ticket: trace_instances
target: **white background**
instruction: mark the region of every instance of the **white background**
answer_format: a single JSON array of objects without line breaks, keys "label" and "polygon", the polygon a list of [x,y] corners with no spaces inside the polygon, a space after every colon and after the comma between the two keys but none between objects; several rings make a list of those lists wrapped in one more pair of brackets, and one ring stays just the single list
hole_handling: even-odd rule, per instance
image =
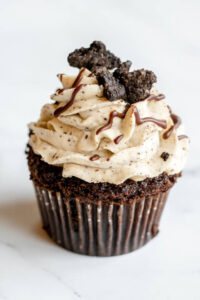
[{"label": "white background", "polygon": [[[96,1],[66,1],[10,1],[0,0],[0,83],[1,95],[0,128],[0,300],[75,299],[93,300],[122,299],[167,299],[200,299],[200,244],[199,240],[200,220],[199,212],[200,206],[200,158],[199,122],[200,114],[200,91],[199,87],[200,49],[199,28],[200,1],[113,1],[106,0]],[[166,95],[168,103],[184,120],[187,133],[191,138],[190,155],[183,177],[172,191],[161,222],[161,233],[149,244],[135,253],[115,258],[96,258],[77,255],[64,250],[53,244],[42,229],[39,215],[25,160],[24,151],[27,140],[27,123],[38,119],[41,106],[49,100],[49,95],[60,85],[55,74],[75,71],[67,65],[67,54],[77,48],[88,45],[94,40],[103,40],[108,48],[124,60],[129,59],[133,61],[133,68],[150,68],[157,74],[159,91]]]}]

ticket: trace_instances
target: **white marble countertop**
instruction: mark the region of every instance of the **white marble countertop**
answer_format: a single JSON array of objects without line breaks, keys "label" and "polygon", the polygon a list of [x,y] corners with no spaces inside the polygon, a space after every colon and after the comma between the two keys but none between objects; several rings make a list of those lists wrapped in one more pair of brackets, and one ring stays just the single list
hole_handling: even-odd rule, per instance
[{"label": "white marble countertop", "polygon": [[[199,88],[200,47],[197,30],[200,27],[198,13],[200,6],[198,1],[125,1],[109,1],[103,0],[98,3],[94,1],[19,1],[2,2],[0,14],[0,36],[1,40],[0,55],[1,70],[0,75],[1,102],[0,135],[1,139],[0,156],[0,300],[27,300],[48,299],[71,300],[75,299],[92,300],[119,300],[124,299],[155,300],[200,299],[200,218],[199,214],[200,206],[200,148],[198,119],[200,109]],[[48,100],[49,96],[59,84],[55,75],[60,72],[67,72],[66,56],[73,48],[88,44],[95,39],[102,39],[113,51],[124,59],[133,59],[135,69],[143,67],[153,69],[158,76],[158,84],[160,91],[166,94],[169,104],[181,115],[191,139],[190,156],[183,177],[172,190],[161,221],[160,234],[150,243],[143,248],[131,254],[109,258],[99,258],[83,256],[71,253],[55,245],[41,228],[40,217],[31,183],[28,179],[28,173],[24,153],[27,136],[26,124],[30,121],[38,119],[40,107]]]}]

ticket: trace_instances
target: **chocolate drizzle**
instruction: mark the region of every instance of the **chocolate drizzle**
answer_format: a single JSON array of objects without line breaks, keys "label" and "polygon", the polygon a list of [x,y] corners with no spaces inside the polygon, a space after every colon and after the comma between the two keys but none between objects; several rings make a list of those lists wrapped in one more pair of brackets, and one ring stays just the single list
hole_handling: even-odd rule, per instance
[{"label": "chocolate drizzle", "polygon": [[121,141],[123,137],[123,135],[120,135],[114,139],[114,143],[117,144],[119,144],[120,140]]},{"label": "chocolate drizzle", "polygon": [[82,68],[76,78],[72,86],[72,88],[74,88],[79,85],[79,84],[83,77],[82,75],[85,70],[85,68]]},{"label": "chocolate drizzle", "polygon": [[141,118],[139,114],[139,112],[136,106],[135,107],[134,105],[133,110],[135,117],[137,126],[138,125],[140,125],[146,122],[152,122],[161,127],[165,129],[167,128],[167,122],[164,120],[160,120],[150,117]]},{"label": "chocolate drizzle", "polygon": [[56,93],[57,92],[59,94],[64,93],[62,92],[66,89],[62,88],[64,89],[57,89]]},{"label": "chocolate drizzle", "polygon": [[[75,97],[80,90],[83,86],[86,86],[86,84],[81,84],[77,86],[74,90],[72,94],[69,102],[65,105],[55,110],[54,115],[56,117],[58,117],[60,114],[66,110],[73,104]],[[58,93],[59,95],[59,92]]]},{"label": "chocolate drizzle", "polygon": [[149,101],[153,100],[158,101],[162,100],[166,97],[165,96],[164,94],[160,94],[158,95],[150,95],[143,100],[145,100]]},{"label": "chocolate drizzle", "polygon": [[181,140],[187,138],[189,137],[186,135],[179,135],[178,138],[178,140]]},{"label": "chocolate drizzle", "polygon": [[110,113],[109,119],[107,124],[99,128],[96,132],[97,135],[101,132],[103,131],[111,128],[113,124],[113,119],[116,117],[118,117],[122,119],[124,118],[130,106],[131,105],[127,105],[123,113],[120,113],[115,110]]},{"label": "chocolate drizzle", "polygon": [[170,106],[168,105],[167,105],[170,115],[172,114],[172,110]]},{"label": "chocolate drizzle", "polygon": [[180,126],[181,122],[181,121],[180,117],[172,113],[170,114],[172,115],[170,115],[174,124],[175,125],[172,125],[165,133],[164,131],[163,137],[164,139],[168,139],[171,135],[174,129],[176,129]]},{"label": "chocolate drizzle", "polygon": [[94,161],[99,159],[100,157],[100,156],[96,154],[91,157],[90,158],[91,161]]},{"label": "chocolate drizzle", "polygon": [[62,84],[62,79],[64,74],[57,74],[57,76],[61,82]]}]

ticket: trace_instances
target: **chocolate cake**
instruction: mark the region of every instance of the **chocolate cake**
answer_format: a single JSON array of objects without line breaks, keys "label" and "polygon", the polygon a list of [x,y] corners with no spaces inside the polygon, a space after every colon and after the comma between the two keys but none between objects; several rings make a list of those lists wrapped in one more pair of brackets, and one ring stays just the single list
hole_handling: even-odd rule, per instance
[{"label": "chocolate cake", "polygon": [[30,172],[30,179],[34,181],[36,185],[48,190],[56,191],[60,190],[66,199],[72,199],[78,197],[84,201],[87,200],[90,202],[97,203],[100,201],[103,203],[112,204],[129,204],[140,200],[141,198],[159,194],[161,192],[165,192],[173,186],[177,179],[181,174],[168,175],[163,173],[156,177],[150,178],[140,181],[127,180],[122,183],[117,185],[108,183],[95,183],[91,184],[76,177],[64,178],[62,175],[62,168],[50,165],[42,161],[40,156],[35,154],[29,146],[27,152],[28,163]]}]

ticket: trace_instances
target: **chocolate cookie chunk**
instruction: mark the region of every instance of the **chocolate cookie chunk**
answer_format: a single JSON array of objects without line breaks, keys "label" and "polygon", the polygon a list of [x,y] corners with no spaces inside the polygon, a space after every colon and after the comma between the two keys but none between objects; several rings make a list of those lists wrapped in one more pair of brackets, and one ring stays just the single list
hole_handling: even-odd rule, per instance
[{"label": "chocolate cookie chunk", "polygon": [[126,90],[127,97],[127,101],[131,104],[144,99],[145,98],[150,95],[150,90],[152,87],[153,83],[157,82],[156,81],[156,75],[151,71],[150,71],[142,69],[140,70],[136,70],[132,72],[129,72],[125,71],[121,72],[116,70],[115,73],[115,77],[118,77],[121,84],[123,84]]},{"label": "chocolate cookie chunk", "polygon": [[156,76],[152,71],[148,71],[143,69],[130,72],[129,71],[131,64],[130,60],[121,64],[119,68],[118,68],[112,73],[107,70],[103,67],[99,69],[97,68],[95,72],[99,83],[104,86],[104,95],[108,100],[112,101],[118,99],[122,99],[126,101],[131,104],[137,102],[146,98],[150,94],[150,90],[154,82],[156,82]]},{"label": "chocolate cookie chunk", "polygon": [[113,72],[113,76],[116,78],[120,79],[121,76],[124,76],[122,75],[128,73],[132,64],[132,62],[128,60],[128,61],[121,63],[119,67]]},{"label": "chocolate cookie chunk", "polygon": [[83,48],[77,49],[73,52],[69,54],[68,59],[69,64],[74,67],[78,67],[79,68],[84,67],[92,71],[98,66],[103,66],[107,68],[108,69],[112,69],[120,66],[120,59],[113,54],[109,51],[108,51],[103,43],[99,41],[94,41],[90,46],[89,48]]},{"label": "chocolate cookie chunk", "polygon": [[121,84],[119,82],[113,75],[112,73],[107,70],[103,69],[97,69],[96,72],[95,71],[97,77],[98,83],[104,87],[104,96],[111,101],[113,101],[117,99],[126,99],[126,94],[125,87]]}]

